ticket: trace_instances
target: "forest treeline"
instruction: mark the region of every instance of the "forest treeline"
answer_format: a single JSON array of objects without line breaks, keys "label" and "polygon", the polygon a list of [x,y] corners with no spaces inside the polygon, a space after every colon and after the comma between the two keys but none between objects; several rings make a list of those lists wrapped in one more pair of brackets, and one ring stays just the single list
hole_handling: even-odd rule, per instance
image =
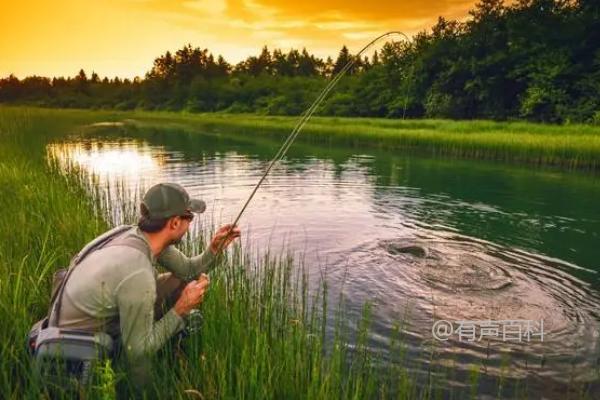
[{"label": "forest treeline", "polygon": [[470,17],[464,22],[440,18],[433,27],[414,36],[410,42],[389,42],[368,57],[358,58],[344,46],[335,58],[322,59],[311,54],[306,49],[285,51],[264,47],[259,55],[250,57],[234,65],[205,49],[188,45],[173,53],[167,52],[154,60],[152,67],[143,78],[127,79],[100,77],[95,73],[87,74],[82,70],[74,77],[27,77],[21,80],[12,75],[0,80],[0,102],[57,107],[127,109],[246,112],[279,115],[297,115],[307,108],[330,78],[352,59],[356,61],[346,77],[342,79],[319,111],[322,115],[387,117],[391,118],[522,119],[549,122],[575,122],[600,123],[600,0],[520,0],[510,5],[498,0],[483,0],[470,11]]}]

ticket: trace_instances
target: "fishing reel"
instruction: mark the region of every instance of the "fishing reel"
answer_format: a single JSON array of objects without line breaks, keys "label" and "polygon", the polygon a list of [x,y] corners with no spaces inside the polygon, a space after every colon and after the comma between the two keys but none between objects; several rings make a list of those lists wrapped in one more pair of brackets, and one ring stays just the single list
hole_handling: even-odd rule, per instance
[{"label": "fishing reel", "polygon": [[201,311],[198,309],[192,309],[186,317],[186,325],[183,331],[185,336],[190,336],[198,333],[202,328],[204,322],[204,318]]}]

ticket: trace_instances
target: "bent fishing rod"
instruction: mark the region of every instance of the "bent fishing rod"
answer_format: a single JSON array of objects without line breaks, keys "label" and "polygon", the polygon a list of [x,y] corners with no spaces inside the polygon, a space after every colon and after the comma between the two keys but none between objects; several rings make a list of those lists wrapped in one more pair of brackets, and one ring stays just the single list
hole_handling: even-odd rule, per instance
[{"label": "bent fishing rod", "polygon": [[403,32],[397,31],[391,31],[381,35],[374,39],[365,46],[345,64],[343,68],[336,74],[321,92],[308,109],[305,110],[289,135],[270,162],[267,168],[257,183],[240,211],[234,221],[230,226],[228,231],[219,247],[221,248],[226,239],[234,228],[262,183],[274,165],[283,158],[299,133],[319,107],[325,98],[338,82],[353,65],[360,59],[361,55],[382,39],[394,35],[398,35],[404,38],[408,43],[410,40]]}]

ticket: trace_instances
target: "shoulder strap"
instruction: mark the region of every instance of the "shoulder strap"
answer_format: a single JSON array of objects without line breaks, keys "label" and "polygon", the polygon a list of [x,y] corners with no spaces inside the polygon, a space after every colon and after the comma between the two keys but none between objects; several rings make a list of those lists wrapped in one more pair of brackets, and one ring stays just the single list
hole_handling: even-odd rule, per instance
[{"label": "shoulder strap", "polygon": [[151,260],[151,253],[150,249],[147,244],[144,240],[136,236],[123,235],[118,237],[106,244],[103,248],[114,246],[125,246],[133,248],[140,251],[147,257]]},{"label": "shoulder strap", "polygon": [[86,257],[94,251],[103,247],[112,240],[133,227],[130,225],[121,225],[106,232],[88,243],[77,255],[72,258],[66,275],[62,281],[60,286],[51,300],[49,314],[49,326],[58,326],[64,289],[67,281],[78,264],[82,262]]}]

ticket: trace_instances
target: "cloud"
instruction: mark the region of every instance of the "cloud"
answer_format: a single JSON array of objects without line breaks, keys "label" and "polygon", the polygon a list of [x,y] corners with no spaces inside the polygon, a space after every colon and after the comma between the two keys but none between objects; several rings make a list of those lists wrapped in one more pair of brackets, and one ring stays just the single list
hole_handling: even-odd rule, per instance
[{"label": "cloud", "polygon": [[377,35],[392,30],[401,30],[409,36],[432,26],[440,15],[453,19],[463,19],[476,0],[434,0],[422,3],[415,0],[368,2],[363,0],[303,1],[294,2],[279,0],[106,0],[98,2],[83,2],[79,0],[29,0],[7,2],[0,16],[0,34],[12,40],[0,41],[0,49],[5,56],[0,61],[0,75],[15,73],[19,75],[32,74],[62,75],[76,73],[81,67],[111,76],[128,76],[143,75],[151,65],[154,58],[168,50],[173,51],[188,43],[211,50],[215,55],[222,54],[230,62],[235,63],[251,55],[257,55],[263,45],[288,51],[292,46],[297,49],[304,47],[319,57],[335,56],[343,44],[354,52]]},{"label": "cloud", "polygon": [[132,0],[138,6],[159,13],[165,18],[171,18],[174,23],[191,31],[202,32],[203,37],[214,40],[214,50],[226,42],[230,46],[236,43],[247,49],[253,46],[258,49],[264,45],[280,47],[306,47],[310,50],[316,49],[335,51],[343,44],[357,47],[373,37],[390,30],[400,30],[410,35],[430,27],[440,14],[450,18],[466,15],[466,11],[472,6],[473,0],[435,0],[424,3],[416,0],[400,1],[383,1],[372,3],[361,0],[347,0],[291,2],[280,0]]},{"label": "cloud", "polygon": [[[435,0],[424,3],[418,0],[398,1],[381,1],[374,3],[357,0],[308,1],[294,2],[279,0],[130,0],[134,4],[176,19],[180,23],[189,28],[194,24],[201,26],[222,27],[221,33],[228,34],[227,29],[239,30],[238,34],[246,28],[245,34],[252,35],[254,30],[293,31],[305,38],[308,32],[313,33],[318,30],[354,38],[363,38],[370,32],[381,32],[391,28],[413,32],[427,28],[441,15],[450,18],[462,17],[473,4],[474,0]],[[305,35],[294,28],[306,28]],[[256,37],[267,37],[268,33],[260,33]]]},{"label": "cloud", "polygon": [[227,4],[225,0],[191,0],[184,3],[184,7],[202,12],[206,15],[213,15],[217,16],[223,14],[227,7]]},{"label": "cloud", "polygon": [[330,0],[326,2],[320,1],[308,1],[292,2],[284,0],[254,0],[259,4],[272,10],[280,17],[307,18],[311,19],[332,16],[336,19],[343,20],[347,19],[354,20],[379,22],[429,18],[451,14],[467,9],[473,5],[473,0],[432,0],[425,2],[418,0],[381,0],[373,3],[362,0]]}]

